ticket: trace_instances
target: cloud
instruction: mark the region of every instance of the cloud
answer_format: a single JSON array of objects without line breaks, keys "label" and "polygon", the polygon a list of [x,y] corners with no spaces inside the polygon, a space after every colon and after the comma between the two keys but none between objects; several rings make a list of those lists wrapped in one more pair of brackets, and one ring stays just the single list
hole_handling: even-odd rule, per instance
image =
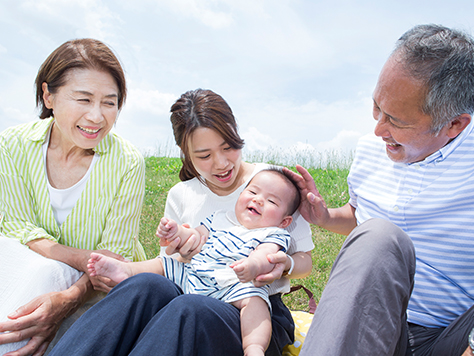
[{"label": "cloud", "polygon": [[356,146],[359,138],[363,135],[358,131],[343,130],[336,133],[335,137],[328,141],[323,141],[318,143],[315,148],[319,151],[330,150],[341,150],[354,149]]},{"label": "cloud", "polygon": [[[175,15],[181,17],[190,18],[204,25],[213,29],[222,29],[231,26],[234,21],[227,1],[205,0],[174,0],[172,1],[152,1],[151,4],[154,4],[160,7],[167,7],[174,12]],[[134,6],[139,5],[140,1],[135,1]],[[145,3],[150,3],[150,1],[145,1]]]},{"label": "cloud", "polygon": [[289,99],[277,100],[281,98],[264,98],[259,101],[239,103],[234,111],[238,120],[241,129],[250,149],[261,149],[270,146],[292,147],[298,142],[310,145],[320,150],[343,148],[354,149],[359,136],[373,131],[374,121],[371,117],[372,98],[365,96],[351,100],[337,100],[329,102],[322,102],[315,99],[300,103]]},{"label": "cloud", "polygon": [[270,146],[274,146],[277,144],[277,140],[274,139],[270,136],[261,132],[254,126],[249,126],[242,132],[241,136],[245,141],[245,148],[250,151],[263,150],[267,149]]},{"label": "cloud", "polygon": [[126,106],[124,107],[124,111],[143,111],[151,115],[168,115],[171,107],[178,97],[174,94],[166,93],[162,93],[157,90],[147,90],[135,87],[130,89],[128,93]]}]

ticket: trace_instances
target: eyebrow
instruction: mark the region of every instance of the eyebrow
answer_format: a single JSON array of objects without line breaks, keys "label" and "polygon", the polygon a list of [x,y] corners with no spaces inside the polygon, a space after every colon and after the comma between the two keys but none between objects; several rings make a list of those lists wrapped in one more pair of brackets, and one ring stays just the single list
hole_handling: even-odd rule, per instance
[{"label": "eyebrow", "polygon": [[[274,200],[278,200],[279,202],[283,202],[284,200],[284,199],[277,195],[272,193],[268,193],[269,198]],[[250,184],[246,187],[249,188],[253,186],[259,189],[260,190],[262,190],[262,187],[254,183],[248,183]]]},{"label": "eyebrow", "polygon": [[[94,94],[84,90],[74,90],[73,92],[78,94],[82,94],[88,96],[93,96]],[[118,98],[118,94],[113,93],[115,94],[109,94],[104,97],[108,98]]]},{"label": "eyebrow", "polygon": [[[200,153],[212,150],[209,148],[204,148],[206,149],[201,149],[193,150],[194,153]],[[227,143],[225,140],[223,143],[218,146],[221,147],[227,144]]]},{"label": "eyebrow", "polygon": [[[393,116],[386,113],[386,112],[382,112],[392,120],[402,124],[408,124],[405,121]],[[373,100],[374,105],[380,110],[381,110],[380,106],[377,103],[374,98],[372,98]]]}]

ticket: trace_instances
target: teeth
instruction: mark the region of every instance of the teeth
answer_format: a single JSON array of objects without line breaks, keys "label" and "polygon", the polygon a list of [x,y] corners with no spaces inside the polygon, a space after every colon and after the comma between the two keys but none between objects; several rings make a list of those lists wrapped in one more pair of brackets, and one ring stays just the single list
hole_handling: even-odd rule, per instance
[{"label": "teeth", "polygon": [[90,134],[94,134],[98,132],[100,129],[93,130],[91,129],[86,128],[79,126],[78,125],[79,129],[80,129],[85,132]]},{"label": "teeth", "polygon": [[228,171],[222,174],[216,174],[217,177],[223,178],[229,175],[230,171]]}]

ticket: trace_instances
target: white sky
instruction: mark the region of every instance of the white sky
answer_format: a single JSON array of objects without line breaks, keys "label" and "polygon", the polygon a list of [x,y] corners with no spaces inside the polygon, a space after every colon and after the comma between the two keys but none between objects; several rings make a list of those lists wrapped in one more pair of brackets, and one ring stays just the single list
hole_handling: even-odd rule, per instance
[{"label": "white sky", "polygon": [[145,152],[152,153],[171,149],[174,145],[169,117],[169,107],[185,91],[198,88],[211,89],[224,97],[234,111],[247,150],[264,150],[270,147],[295,150],[299,147],[312,148],[320,151],[337,149],[350,150],[354,148],[358,138],[373,129],[374,123],[371,114],[372,101],[371,96],[380,70],[398,38],[415,24],[436,23],[473,33],[474,0],[437,1],[406,0],[392,1],[250,0],[0,0],[0,131],[9,126],[37,119],[33,85],[38,68],[48,55],[63,42],[73,38],[92,37],[104,41],[117,53],[125,69],[129,87],[128,99],[114,130]]}]

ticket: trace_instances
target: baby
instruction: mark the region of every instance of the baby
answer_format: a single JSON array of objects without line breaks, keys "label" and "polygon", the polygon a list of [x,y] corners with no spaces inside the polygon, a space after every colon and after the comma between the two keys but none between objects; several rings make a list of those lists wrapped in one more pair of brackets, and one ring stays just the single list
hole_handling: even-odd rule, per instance
[{"label": "baby", "polygon": [[180,226],[173,220],[162,218],[157,231],[157,236],[169,242],[178,237],[184,242],[192,235],[208,238],[200,252],[193,257],[190,263],[184,263],[167,256],[161,256],[148,261],[127,263],[95,253],[91,254],[88,267],[91,276],[99,275],[107,277],[118,283],[129,277],[142,272],[152,272],[165,276],[180,286],[185,293],[203,294],[228,302],[240,309],[242,341],[245,355],[263,355],[269,343],[272,329],[269,308],[268,286],[256,287],[250,282],[258,275],[270,272],[274,266],[267,261],[266,256],[282,250],[286,252],[290,243],[290,236],[285,229],[292,221],[292,216],[298,207],[300,200],[300,193],[293,181],[277,168],[270,168],[259,172],[254,176],[238,198],[234,212],[217,211],[194,229]]}]

